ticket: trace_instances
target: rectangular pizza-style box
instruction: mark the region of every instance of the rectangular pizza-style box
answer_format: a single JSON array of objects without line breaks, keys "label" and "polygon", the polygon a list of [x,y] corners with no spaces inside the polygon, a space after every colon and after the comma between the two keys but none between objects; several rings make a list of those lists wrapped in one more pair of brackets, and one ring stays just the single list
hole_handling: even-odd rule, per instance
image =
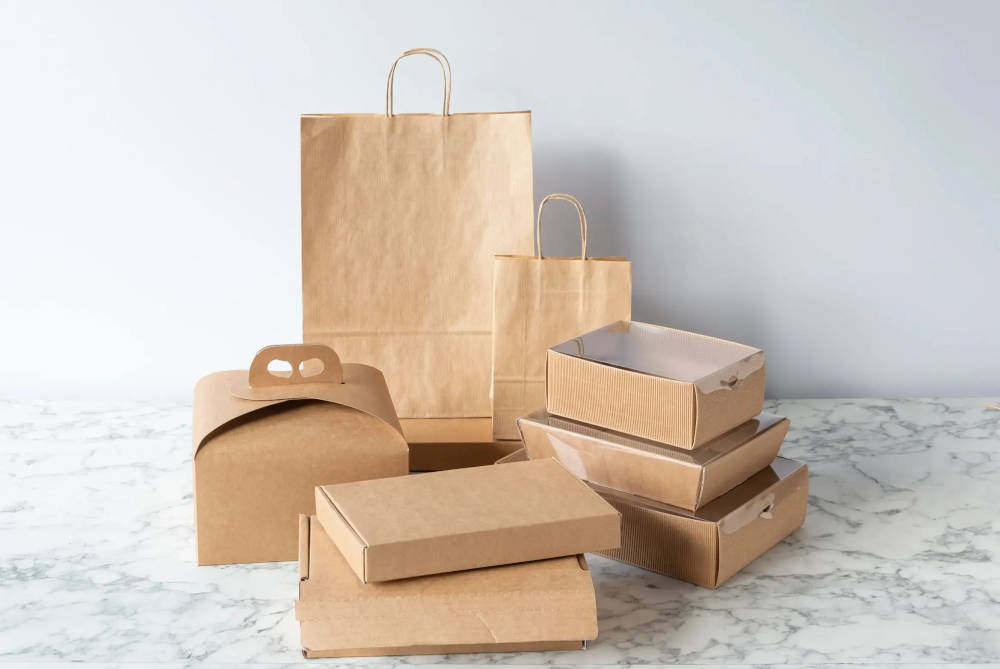
[{"label": "rectangular pizza-style box", "polygon": [[493,464],[496,460],[521,448],[520,440],[502,441],[494,439],[492,433],[492,420],[488,418],[408,418],[399,421],[409,446],[410,462],[410,472],[426,472],[488,465]]},{"label": "rectangular pizza-style box", "polygon": [[765,382],[764,352],[757,348],[702,335],[644,323],[619,321],[553,347],[547,353],[546,409],[553,414],[686,449],[699,447],[760,413],[763,406]]},{"label": "rectangular pizza-style box", "polygon": [[620,546],[618,512],[553,459],[520,462],[507,467],[486,466],[316,487],[316,517],[362,582],[375,582],[592,552]]},{"label": "rectangular pizza-style box", "polygon": [[771,414],[763,413],[694,450],[680,449],[645,439],[559,417],[540,410],[519,419],[518,423],[527,455],[531,459],[554,457],[571,473],[591,483],[691,510],[700,508],[768,466],[777,455],[789,428],[788,419]]},{"label": "rectangular pizza-style box", "polygon": [[487,652],[518,652],[580,649],[597,636],[596,602],[591,576],[582,555],[378,583],[362,583],[315,519],[302,516],[299,521],[299,596],[295,613],[300,625],[302,650],[306,658]]}]

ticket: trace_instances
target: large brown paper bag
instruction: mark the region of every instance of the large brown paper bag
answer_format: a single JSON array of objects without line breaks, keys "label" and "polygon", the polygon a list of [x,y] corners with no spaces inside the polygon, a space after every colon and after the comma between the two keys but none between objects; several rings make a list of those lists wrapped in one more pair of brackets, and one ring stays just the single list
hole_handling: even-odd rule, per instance
[{"label": "large brown paper bag", "polygon": [[[587,221],[583,207],[576,198],[565,194],[552,194],[543,199],[539,207],[535,229],[538,252],[536,256],[498,255],[494,261],[493,402],[493,432],[496,439],[518,439],[516,418],[545,406],[545,361],[547,348],[617,320],[631,320],[631,263],[623,257],[587,258]],[[571,202],[578,211],[582,241],[580,258],[544,257],[541,252],[541,229],[543,208],[553,199]]]},{"label": "large brown paper bag", "polygon": [[[308,114],[301,118],[303,310],[303,341],[333,346],[345,358],[382,369],[400,418],[490,417],[490,376],[492,261],[494,254],[509,248],[531,253],[532,179],[530,112],[451,114],[451,67],[443,55],[432,49],[413,49],[399,56],[388,73],[385,114]],[[411,55],[430,56],[441,65],[445,85],[442,114],[394,114],[393,85],[398,60]]]}]

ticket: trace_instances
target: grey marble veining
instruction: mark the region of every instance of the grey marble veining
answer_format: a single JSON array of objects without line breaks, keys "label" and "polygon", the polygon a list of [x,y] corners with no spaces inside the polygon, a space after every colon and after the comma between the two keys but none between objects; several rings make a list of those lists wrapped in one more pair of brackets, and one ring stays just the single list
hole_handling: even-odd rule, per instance
[{"label": "grey marble veining", "polygon": [[[1000,661],[1000,527],[996,508],[1000,491],[1000,412],[985,408],[986,400],[831,400],[770,402],[769,409],[792,418],[792,428],[782,454],[810,464],[811,496],[806,526],[714,592],[597,557],[589,558],[599,599],[600,638],[583,652],[364,659],[351,662],[375,666],[403,663],[554,665],[580,664],[817,665],[836,663],[951,665]],[[249,663],[276,666],[302,662],[293,610],[298,575],[294,563],[199,568],[194,565],[188,405],[120,402],[0,402],[0,665],[79,662],[133,666]]]}]

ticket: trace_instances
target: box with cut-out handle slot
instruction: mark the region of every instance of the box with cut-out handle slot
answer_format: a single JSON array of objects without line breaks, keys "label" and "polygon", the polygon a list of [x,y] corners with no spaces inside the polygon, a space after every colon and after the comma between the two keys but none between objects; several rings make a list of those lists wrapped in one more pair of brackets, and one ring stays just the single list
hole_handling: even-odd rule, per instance
[{"label": "box with cut-out handle slot", "polygon": [[[325,345],[267,346],[254,357],[249,370],[216,372],[201,379],[195,389],[193,415],[193,457],[197,558],[199,565],[294,560],[297,555],[297,515],[314,512],[315,485],[406,474],[408,470],[408,451],[381,371],[366,365],[342,363],[336,353]],[[287,372],[268,369],[283,360]]]}]

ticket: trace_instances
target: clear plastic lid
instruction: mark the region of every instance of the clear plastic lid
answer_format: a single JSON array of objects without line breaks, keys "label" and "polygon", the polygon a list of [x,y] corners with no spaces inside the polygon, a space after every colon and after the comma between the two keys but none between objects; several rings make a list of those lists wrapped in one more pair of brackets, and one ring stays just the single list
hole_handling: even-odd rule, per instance
[{"label": "clear plastic lid", "polygon": [[771,428],[785,418],[769,413],[763,413],[733,429],[695,450],[678,448],[652,440],[638,437],[553,415],[544,410],[539,410],[520,418],[519,422],[530,423],[543,426],[549,430],[559,431],[578,435],[597,442],[606,448],[625,449],[639,452],[650,457],[658,457],[699,466],[702,466],[730,452]]},{"label": "clear plastic lid", "polygon": [[624,369],[684,382],[694,383],[723,369],[762,353],[760,349],[733,342],[675,329],[638,322],[618,321],[552,347],[556,352]]}]

